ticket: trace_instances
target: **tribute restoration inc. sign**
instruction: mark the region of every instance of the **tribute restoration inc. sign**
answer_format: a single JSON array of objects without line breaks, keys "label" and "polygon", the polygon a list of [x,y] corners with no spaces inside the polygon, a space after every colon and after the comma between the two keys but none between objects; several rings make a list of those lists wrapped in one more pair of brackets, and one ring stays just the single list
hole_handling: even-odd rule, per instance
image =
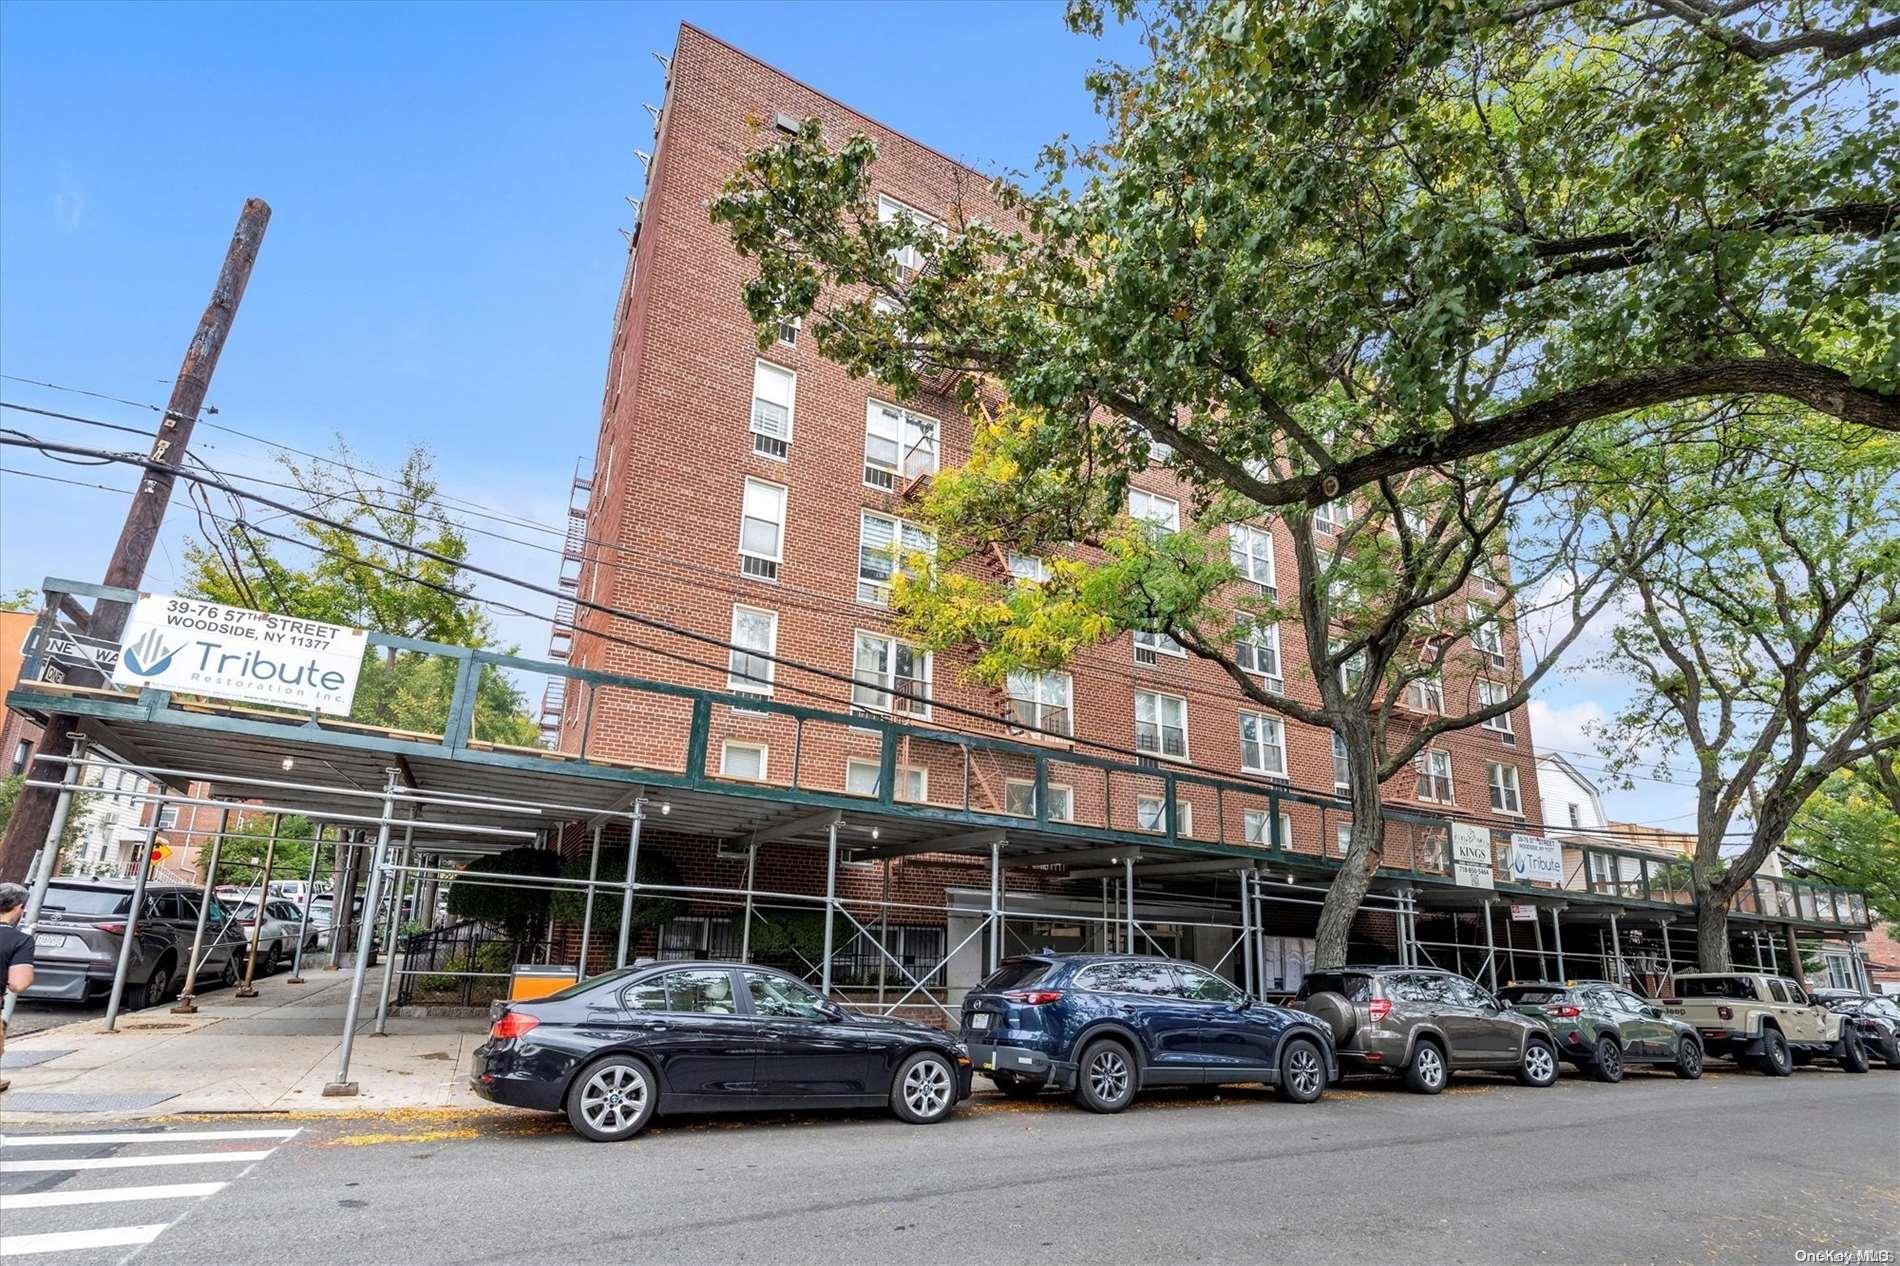
[{"label": "tribute restoration inc. sign", "polygon": [[350,711],[366,644],[365,630],[168,595],[140,596],[126,628],[112,679],[118,685],[157,688],[342,715]]},{"label": "tribute restoration inc. sign", "polygon": [[1453,823],[1450,830],[1454,882],[1460,885],[1488,889],[1494,889],[1493,862],[1489,828],[1462,823]]},{"label": "tribute restoration inc. sign", "polygon": [[1546,838],[1522,833],[1513,833],[1510,853],[1512,878],[1519,882],[1541,881],[1561,885],[1563,880],[1563,863],[1560,845]]}]

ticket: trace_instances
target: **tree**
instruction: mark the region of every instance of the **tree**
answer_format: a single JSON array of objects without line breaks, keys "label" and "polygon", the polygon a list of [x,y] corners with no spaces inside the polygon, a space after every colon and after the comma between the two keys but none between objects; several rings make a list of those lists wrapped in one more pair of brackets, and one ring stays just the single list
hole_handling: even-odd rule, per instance
[{"label": "tree", "polygon": [[[685,903],[674,894],[635,893],[629,933],[661,925],[686,911]],[[598,887],[595,892],[590,934],[611,940],[617,939],[620,926],[621,892]],[[675,887],[682,883],[677,866],[670,858],[651,847],[641,852],[636,870],[636,883]],[[550,906],[551,917],[578,930],[584,921],[586,895],[584,889],[568,888],[554,892]],[[625,879],[628,848],[626,844],[603,844],[595,883],[617,883]],[[559,874],[569,880],[586,880],[591,862],[591,849],[586,847],[562,864]]]},{"label": "tree", "polygon": [[561,872],[562,860],[558,854],[549,850],[528,847],[518,847],[472,860],[462,870],[471,879],[484,876],[503,877],[504,883],[455,882],[448,888],[447,905],[450,918],[475,920],[500,926],[509,938],[523,947],[537,940],[546,926],[550,902],[550,889],[543,886],[517,886],[505,884],[505,878],[516,876],[550,878]]},{"label": "tree", "polygon": [[[204,599],[331,622],[399,636],[483,649],[492,646],[494,632],[478,601],[461,585],[461,567],[367,541],[349,532],[308,521],[300,522],[292,539],[242,521],[228,523],[201,515],[205,540],[187,545],[184,593]],[[378,485],[357,479],[363,461],[339,445],[338,461],[307,467],[285,457],[283,467],[314,508],[349,526],[363,526],[395,541],[458,561],[467,556],[467,538],[443,508],[427,450],[413,448],[396,474]],[[350,719],[392,728],[439,733],[446,728],[457,666],[453,659],[387,647],[364,662]],[[522,693],[502,670],[485,665],[477,685],[474,738],[523,746],[534,743],[539,733]],[[280,560],[269,548],[274,540],[307,546],[316,556],[301,569]]]},{"label": "tree", "polygon": [[[1619,772],[1685,748],[1696,765],[1696,841],[1690,879],[1697,906],[1698,960],[1704,971],[1728,969],[1728,904],[1786,837],[1801,808],[1839,772],[1900,748],[1900,502],[1892,473],[1900,467],[1900,443],[1887,436],[1850,435],[1807,412],[1740,410],[1706,436],[1690,442],[1627,450],[1627,487],[1667,486],[1695,506],[1666,544],[1633,566],[1633,602],[1614,629],[1607,664],[1633,676],[1637,689],[1604,749]],[[1737,854],[1724,855],[1738,821],[1747,841]],[[1623,484],[1606,480],[1606,499],[1614,503]],[[1630,544],[1613,520],[1610,535]]]},{"label": "tree", "polygon": [[41,595],[39,591],[31,588],[23,587],[0,595],[0,611],[20,612],[35,610],[40,603]]},{"label": "tree", "polygon": [[[316,845],[314,824],[307,818],[296,814],[283,815],[278,822],[276,847],[271,851],[269,844],[273,814],[251,811],[232,813],[228,838],[222,849],[215,883],[236,885],[248,889],[263,886],[262,864],[268,853],[272,861],[271,881],[294,879],[308,874],[312,850]],[[324,858],[334,858],[334,842],[325,841]],[[328,874],[331,870],[320,866],[319,874]]]},{"label": "tree", "polygon": [[[80,786],[73,797],[59,843],[61,857],[68,857],[79,843],[97,806],[88,803],[85,786]],[[26,776],[23,772],[0,779],[0,834],[4,832],[20,794],[25,790]]]},{"label": "tree", "polygon": [[1801,809],[1789,830],[1786,848],[1792,867],[1822,881],[1864,893],[1874,922],[1900,926],[1900,774],[1893,751],[1877,753],[1858,765],[1836,771]]}]

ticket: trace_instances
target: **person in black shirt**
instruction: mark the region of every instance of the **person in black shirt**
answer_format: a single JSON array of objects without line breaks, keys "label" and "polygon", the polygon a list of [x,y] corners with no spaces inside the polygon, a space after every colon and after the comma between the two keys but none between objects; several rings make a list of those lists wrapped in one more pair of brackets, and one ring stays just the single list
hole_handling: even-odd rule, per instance
[{"label": "person in black shirt", "polygon": [[[22,992],[31,985],[34,975],[34,937],[20,931],[18,925],[23,914],[27,898],[27,892],[20,884],[0,884],[0,976],[4,982],[0,994]],[[5,1023],[0,1021],[0,1056],[5,1052]],[[11,1083],[0,1077],[0,1092],[4,1092]]]}]

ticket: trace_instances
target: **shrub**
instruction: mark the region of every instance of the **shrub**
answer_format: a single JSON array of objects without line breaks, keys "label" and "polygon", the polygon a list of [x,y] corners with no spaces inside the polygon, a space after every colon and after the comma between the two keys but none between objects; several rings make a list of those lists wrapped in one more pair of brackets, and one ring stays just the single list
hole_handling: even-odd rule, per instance
[{"label": "shrub", "polygon": [[[511,939],[524,942],[536,939],[548,916],[550,892],[546,887],[505,887],[457,882],[448,887],[447,906],[451,918],[476,920],[501,927]],[[550,850],[517,848],[474,860],[464,868],[465,875],[554,877],[561,869],[561,858]]]},{"label": "shrub", "polygon": [[[603,844],[598,867],[591,930],[597,935],[617,940],[620,925],[621,893],[598,885],[623,882],[626,872],[628,846]],[[673,895],[636,893],[632,907],[631,932],[658,926],[685,912],[685,902]],[[676,864],[664,854],[652,848],[641,849],[635,880],[641,884],[678,885],[682,881]],[[563,889],[554,895],[550,911],[552,918],[578,928],[584,920],[586,891],[582,889]],[[591,844],[560,867],[561,877],[585,881],[590,867]]]}]

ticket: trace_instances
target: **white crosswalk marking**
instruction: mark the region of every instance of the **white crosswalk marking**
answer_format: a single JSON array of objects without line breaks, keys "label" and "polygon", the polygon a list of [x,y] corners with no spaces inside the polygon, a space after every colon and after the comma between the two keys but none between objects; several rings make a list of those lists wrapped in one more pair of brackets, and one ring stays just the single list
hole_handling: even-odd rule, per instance
[{"label": "white crosswalk marking", "polygon": [[[230,1167],[251,1165],[272,1156],[277,1146],[301,1133],[296,1129],[235,1129],[14,1135],[0,1138],[0,1149],[19,1159],[0,1159],[0,1180],[12,1175],[48,1175],[0,1185],[0,1214],[4,1214],[5,1233],[0,1235],[0,1258],[136,1247],[149,1244],[199,1201],[216,1195],[243,1174]],[[113,1173],[152,1167],[191,1167],[223,1178],[177,1183],[139,1183],[140,1173]],[[169,1146],[268,1142],[274,1146],[223,1150],[163,1150]],[[87,1227],[84,1222],[121,1210],[120,1225]],[[104,1177],[89,1181],[123,1185],[88,1186],[86,1174],[106,1170]],[[21,1182],[31,1187],[52,1189],[19,1190]]]}]

